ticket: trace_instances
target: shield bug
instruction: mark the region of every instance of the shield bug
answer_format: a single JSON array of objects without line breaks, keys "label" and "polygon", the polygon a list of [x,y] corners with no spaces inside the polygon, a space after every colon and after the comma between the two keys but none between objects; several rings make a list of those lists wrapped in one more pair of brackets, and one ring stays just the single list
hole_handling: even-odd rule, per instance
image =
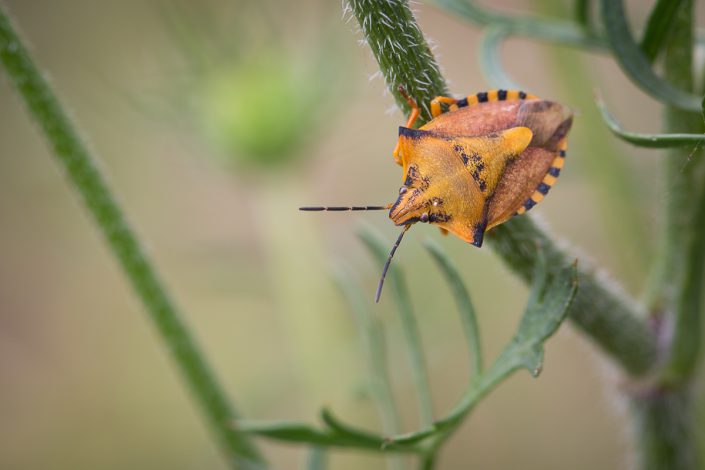
[{"label": "shield bug", "polygon": [[376,297],[378,301],[389,264],[406,231],[416,222],[436,224],[444,234],[449,232],[461,239],[478,247],[482,245],[485,232],[514,216],[524,213],[543,200],[560,174],[566,154],[567,136],[572,124],[572,111],[566,106],[520,91],[498,89],[458,98],[438,96],[429,103],[433,119],[417,129],[413,127],[420,113],[416,102],[400,87],[412,110],[405,126],[399,127],[398,141],[393,152],[394,161],[403,167],[403,184],[394,203],[380,206],[324,207],[301,207],[303,211],[389,210],[390,220],[403,228],[390,253],[382,273]]}]

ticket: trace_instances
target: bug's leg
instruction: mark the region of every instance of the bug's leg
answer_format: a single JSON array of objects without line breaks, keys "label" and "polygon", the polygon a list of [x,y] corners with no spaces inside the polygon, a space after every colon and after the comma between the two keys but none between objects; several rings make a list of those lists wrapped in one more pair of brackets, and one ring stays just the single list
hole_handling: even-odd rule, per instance
[{"label": "bug's leg", "polygon": [[403,86],[400,86],[399,89],[400,94],[406,99],[408,103],[412,110],[406,123],[405,127],[409,128],[413,128],[414,125],[420,114],[419,108],[415,100],[409,96]]},{"label": "bug's leg", "polygon": [[[414,128],[413,127],[420,114],[419,108],[415,100],[409,96],[403,86],[400,86],[399,89],[400,94],[406,99],[408,103],[412,110],[404,127],[410,128]],[[393,156],[396,163],[400,165],[402,164],[401,159],[399,154],[400,150],[400,145],[399,141],[398,141],[393,152]]]},{"label": "bug's leg", "polygon": [[449,231],[441,227],[439,227],[440,233],[444,236],[448,235]]},{"label": "bug's leg", "polygon": [[437,96],[432,100],[430,105],[431,109],[431,113],[434,118],[438,116],[443,113],[441,106],[441,103],[449,104],[450,106],[449,110],[453,111],[459,108],[456,106],[457,101],[455,98],[443,96]]}]

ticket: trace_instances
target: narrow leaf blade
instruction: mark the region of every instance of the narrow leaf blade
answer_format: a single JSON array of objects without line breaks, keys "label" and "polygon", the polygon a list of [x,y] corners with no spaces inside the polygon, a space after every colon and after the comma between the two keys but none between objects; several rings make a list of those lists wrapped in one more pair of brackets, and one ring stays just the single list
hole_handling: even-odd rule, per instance
[{"label": "narrow leaf blade", "polygon": [[620,124],[608,110],[604,102],[598,98],[596,103],[604,121],[607,125],[611,132],[621,139],[640,147],[660,149],[677,147],[698,145],[705,140],[705,134],[689,134],[685,133],[663,134],[651,134],[635,133],[624,130]]}]

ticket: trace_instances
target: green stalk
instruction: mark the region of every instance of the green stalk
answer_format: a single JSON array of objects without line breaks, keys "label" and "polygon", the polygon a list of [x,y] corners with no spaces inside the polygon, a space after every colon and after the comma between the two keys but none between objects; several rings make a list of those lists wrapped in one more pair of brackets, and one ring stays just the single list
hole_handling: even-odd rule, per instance
[{"label": "green stalk", "polygon": [[[655,282],[650,293],[650,307],[653,315],[659,319],[658,324],[665,325],[673,324],[673,335],[666,339],[668,344],[660,377],[644,391],[631,399],[637,414],[636,428],[642,467],[648,469],[693,470],[699,468],[698,460],[693,389],[693,376],[698,364],[701,335],[702,293],[705,263],[705,154],[700,150],[673,149],[665,159],[666,197],[661,253],[657,260]],[[665,78],[675,86],[685,90],[693,90],[693,0],[684,0],[673,16],[673,23],[664,45],[664,64]],[[667,107],[665,118],[665,132],[703,133],[703,122],[701,114]]]},{"label": "green stalk", "polygon": [[4,6],[0,3],[0,60],[11,82],[41,129],[52,148],[54,155],[112,250],[170,352],[185,381],[219,442],[232,468],[254,468],[263,466],[262,457],[246,436],[234,429],[233,423],[237,416],[199,350],[195,341],[165,289],[123,214],[76,127],[64,110],[44,77],[35,65],[12,24]]},{"label": "green stalk", "polygon": [[[570,318],[578,327],[630,374],[639,375],[647,373],[653,365],[656,357],[655,339],[646,324],[637,317],[639,313],[633,303],[615,290],[613,281],[607,282],[602,279],[581,260],[581,269],[579,275],[580,289],[571,307]],[[437,95],[446,93],[447,86],[431,53],[416,55],[417,50],[427,51],[428,47],[420,32],[405,0],[392,0],[380,2],[368,0],[350,0],[349,3],[386,78],[388,86],[393,92],[411,76],[422,74],[432,86],[422,92],[412,91],[411,95],[422,105]],[[491,246],[517,275],[530,284],[536,262],[537,243],[543,247],[552,276],[571,263],[575,257],[565,250],[558,247],[555,241],[536,226],[530,217],[521,216],[495,229],[487,236]],[[399,12],[393,28],[385,27],[390,9]],[[407,44],[410,36],[414,38],[414,44]],[[422,115],[422,122],[427,121],[427,116]]]},{"label": "green stalk", "polygon": [[[701,194],[705,187],[705,154],[700,150],[673,150],[665,161],[667,183],[665,217],[664,269],[661,285],[663,308],[676,313],[675,330],[667,371],[669,381],[688,380],[695,368],[700,338],[701,296],[700,292],[705,264],[702,254],[704,240],[702,234],[704,222],[701,217],[703,211]],[[693,9],[693,0],[683,1],[679,10],[674,17],[675,24],[666,46],[664,68],[667,79],[679,87],[688,90],[694,89],[692,62],[694,38],[692,17]],[[698,113],[688,112],[669,107],[666,112],[665,125],[667,132],[680,132],[703,133],[704,129],[702,116]]]}]

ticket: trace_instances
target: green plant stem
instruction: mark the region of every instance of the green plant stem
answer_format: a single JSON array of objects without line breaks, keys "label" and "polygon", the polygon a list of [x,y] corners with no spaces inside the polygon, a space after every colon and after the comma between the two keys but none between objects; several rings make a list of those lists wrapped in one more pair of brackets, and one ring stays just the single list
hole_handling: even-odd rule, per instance
[{"label": "green plant stem", "polygon": [[[702,279],[705,263],[702,254],[704,240],[702,234],[704,221],[700,217],[704,209],[700,207],[703,203],[701,194],[705,187],[705,155],[700,149],[687,152],[674,150],[665,161],[667,186],[665,213],[665,241],[663,254],[665,261],[661,287],[663,308],[676,314],[674,334],[667,372],[670,381],[689,380],[696,365],[700,338],[701,296]],[[681,7],[674,17],[675,25],[665,47],[664,66],[667,78],[677,86],[691,91],[694,87],[692,65],[693,41],[692,0],[682,2]],[[668,132],[677,129],[687,132],[704,133],[703,119],[699,112],[688,112],[669,107],[666,112],[665,126]]]},{"label": "green plant stem", "polygon": [[399,87],[403,86],[411,97],[415,98],[421,110],[421,121],[425,122],[431,119],[429,104],[432,99],[440,95],[448,95],[448,88],[430,49],[406,1],[402,0],[381,1],[377,0],[349,0],[348,4],[377,60],[388,87],[395,98],[396,102],[406,115],[411,110],[406,100],[399,92]]},{"label": "green plant stem", "polygon": [[[656,356],[655,338],[645,323],[638,318],[639,313],[633,302],[617,291],[612,280],[606,281],[598,276],[581,261],[579,277],[580,288],[570,312],[570,318],[577,326],[629,373],[633,375],[645,374],[653,366]],[[384,63],[389,77],[387,84],[392,91],[402,84],[393,77],[403,77],[403,73],[394,73],[395,69],[407,70],[414,66],[433,76],[431,81],[438,86],[430,93],[414,96],[420,104],[434,94],[440,94],[447,88],[432,55],[428,54],[422,58],[412,57],[413,51],[400,53],[394,49],[378,46],[406,35],[419,33],[414,19],[398,23],[397,29],[383,30],[376,27],[386,14],[382,7],[391,4],[406,8],[406,2],[401,0],[386,2],[373,2],[351,1],[358,23],[368,25],[362,28],[375,56],[380,64]],[[522,216],[494,229],[488,237],[492,247],[517,275],[530,283],[536,261],[537,245],[543,246],[549,266],[554,274],[571,263],[576,258],[556,244],[549,236],[537,227],[530,217]]]},{"label": "green plant stem", "polygon": [[[657,324],[664,325],[666,347],[661,374],[631,399],[637,416],[636,429],[642,468],[650,470],[670,469],[679,470],[693,470],[699,468],[696,435],[693,389],[693,375],[698,365],[702,310],[702,292],[705,263],[705,164],[702,150],[685,151],[674,148],[664,161],[666,184],[661,254],[657,259],[655,280],[649,295],[649,305]],[[694,90],[692,63],[694,39],[693,30],[693,0],[684,0],[673,15],[673,23],[664,44],[664,63],[665,79],[682,90]],[[671,106],[666,109],[665,132],[703,133],[703,121],[700,113],[683,111]],[[668,326],[673,323],[673,334],[667,338]]]},{"label": "green plant stem", "polygon": [[632,398],[632,404],[636,411],[636,419],[634,425],[638,435],[639,468],[645,470],[697,470],[701,468],[697,463],[696,444],[696,438],[692,424],[695,417],[691,390],[684,389],[666,390],[651,390],[642,396]]},{"label": "green plant stem", "polygon": [[59,164],[65,171],[69,181],[79,195],[106,240],[167,346],[174,360],[233,468],[253,468],[262,462],[259,452],[244,435],[235,430],[232,424],[237,415],[228,401],[192,337],[189,330],[160,281],[97,167],[86,145],[45,79],[35,65],[12,24],[4,6],[0,3],[0,59],[11,82],[45,135]]}]

